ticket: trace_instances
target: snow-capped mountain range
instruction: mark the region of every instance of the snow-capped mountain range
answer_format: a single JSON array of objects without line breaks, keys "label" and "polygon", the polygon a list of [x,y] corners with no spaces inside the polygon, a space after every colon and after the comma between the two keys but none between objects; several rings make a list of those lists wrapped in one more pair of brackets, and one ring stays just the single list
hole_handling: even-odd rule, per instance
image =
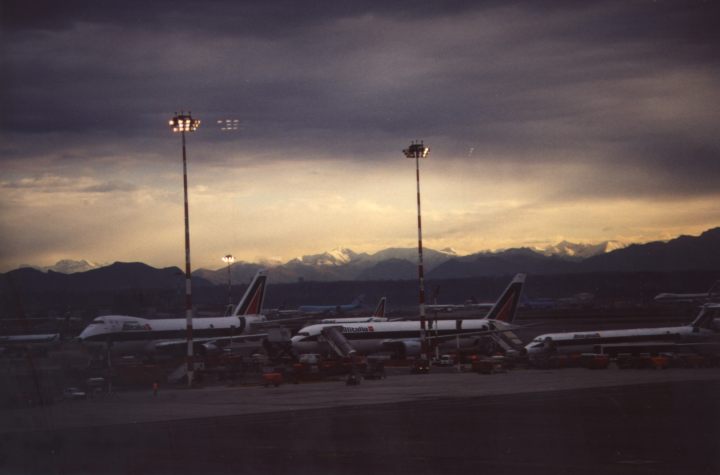
[{"label": "snow-capped mountain range", "polygon": [[33,268],[45,272],[51,271],[66,274],[71,274],[80,272],[84,272],[109,265],[110,264],[100,264],[83,259],[78,260],[64,259],[51,266],[44,266],[44,267],[28,265],[21,265],[20,268]]},{"label": "snow-capped mountain range", "polygon": [[[292,282],[299,279],[316,280],[396,279],[413,278],[417,273],[417,248],[404,248],[392,247],[371,254],[341,247],[329,251],[297,257],[284,263],[260,263],[236,262],[232,268],[232,279],[247,280],[260,268],[273,269],[274,280]],[[620,242],[608,241],[596,244],[580,244],[564,241],[541,249],[522,249],[543,256],[554,257],[566,260],[580,260],[624,247]],[[446,248],[439,251],[427,248],[423,250],[424,271],[429,272],[451,259],[470,260],[478,256],[506,255],[518,250],[485,251],[467,256],[460,256],[453,248]],[[78,260],[64,259],[51,266],[43,267],[29,266],[44,272],[50,271],[65,274],[84,272],[106,266],[83,259]],[[216,283],[226,282],[227,278],[227,267],[222,267],[216,270],[198,269],[193,274]]]},{"label": "snow-capped mountain range", "polygon": [[605,241],[595,244],[573,243],[564,240],[557,244],[535,250],[547,256],[553,256],[570,259],[583,259],[610,252],[626,247],[626,245],[618,241]]},{"label": "snow-capped mountain range", "polygon": [[[674,239],[626,246],[612,241],[595,244],[576,244],[564,242],[545,248],[516,248],[461,256],[451,249],[436,250],[424,249],[425,275],[427,279],[452,279],[513,274],[519,272],[544,275],[604,272],[667,272],[697,270],[720,270],[720,227],[705,231],[698,236],[680,236]],[[408,248],[389,248],[372,254],[355,252],[346,248],[338,248],[324,253],[302,256],[284,263],[259,263],[237,262],[231,267],[232,283],[248,282],[259,268],[268,269],[270,281],[276,283],[306,281],[360,281],[409,280],[417,278],[417,248]],[[66,277],[89,275],[99,279],[113,269],[122,270],[131,264],[117,263],[105,267],[85,260],[76,261],[66,260],[48,268],[34,269],[35,274],[48,276],[53,286],[64,273],[74,273]],[[193,272],[193,276],[205,284],[227,284],[227,266],[216,270],[200,269]],[[178,267],[164,269],[173,278],[182,272]],[[31,269],[17,269],[24,276],[32,274]],[[142,263],[132,263],[150,269],[154,269]],[[155,282],[158,278],[148,276],[149,281]]]}]

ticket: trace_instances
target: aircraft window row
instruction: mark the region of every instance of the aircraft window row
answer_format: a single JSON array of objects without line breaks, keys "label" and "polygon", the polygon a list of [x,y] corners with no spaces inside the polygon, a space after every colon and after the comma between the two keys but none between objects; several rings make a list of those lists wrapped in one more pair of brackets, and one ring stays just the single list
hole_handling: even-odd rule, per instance
[{"label": "aircraft window row", "polygon": [[300,336],[310,336],[310,333],[308,332],[298,332],[297,335]]},{"label": "aircraft window row", "polygon": [[132,331],[143,330],[143,326],[140,323],[136,322],[125,322],[122,327],[122,331]]}]

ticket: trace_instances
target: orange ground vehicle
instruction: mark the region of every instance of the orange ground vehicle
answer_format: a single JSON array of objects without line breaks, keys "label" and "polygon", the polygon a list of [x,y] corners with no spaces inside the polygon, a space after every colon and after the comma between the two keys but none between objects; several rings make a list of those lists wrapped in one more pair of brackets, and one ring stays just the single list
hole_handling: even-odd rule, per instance
[{"label": "orange ground vehicle", "polygon": [[281,372],[271,371],[267,371],[269,372],[264,372],[262,376],[263,382],[264,387],[272,386],[277,387],[284,382],[283,374]]}]

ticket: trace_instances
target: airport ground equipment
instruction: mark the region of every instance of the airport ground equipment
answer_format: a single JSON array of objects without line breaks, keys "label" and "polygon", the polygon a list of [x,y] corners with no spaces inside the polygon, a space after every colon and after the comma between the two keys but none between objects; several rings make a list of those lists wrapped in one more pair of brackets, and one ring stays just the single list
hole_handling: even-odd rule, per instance
[{"label": "airport ground equipment", "polygon": [[384,360],[375,358],[368,358],[366,361],[365,371],[362,374],[363,378],[372,380],[375,379],[386,379],[385,364]]},{"label": "airport ground equipment", "polygon": [[413,364],[411,368],[411,374],[428,374],[430,371],[430,361],[424,358],[418,358]]},{"label": "airport ground equipment", "polygon": [[275,369],[270,369],[263,373],[262,380],[263,378],[263,386],[268,388],[271,384],[272,386],[277,387],[283,383],[284,381],[283,373]]},{"label": "airport ground equipment", "polygon": [[356,350],[352,347],[346,338],[342,334],[342,326],[338,326],[322,327],[321,333],[322,337],[326,340],[330,347],[341,357],[350,357],[356,354]]},{"label": "airport ground equipment", "polygon": [[509,361],[503,356],[497,355],[489,357],[480,358],[472,362],[472,370],[480,374],[489,374],[504,373],[508,371],[509,367]]},{"label": "airport ground equipment", "polygon": [[[318,354],[305,354],[300,356],[297,362],[292,365],[292,378],[295,383],[310,381],[316,381],[337,379],[354,374],[360,376],[366,374],[368,366],[367,362],[364,358],[352,357],[337,359],[338,358],[327,359]],[[382,370],[384,374],[384,368]]]},{"label": "airport ground equipment", "polygon": [[609,355],[605,354],[586,353],[581,355],[580,362],[580,366],[590,369],[607,369],[609,365],[610,361]]}]

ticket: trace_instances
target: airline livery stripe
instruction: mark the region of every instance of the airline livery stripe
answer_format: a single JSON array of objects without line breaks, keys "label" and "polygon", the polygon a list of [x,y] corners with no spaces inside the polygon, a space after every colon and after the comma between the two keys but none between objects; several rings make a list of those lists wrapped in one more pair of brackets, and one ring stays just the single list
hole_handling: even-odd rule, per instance
[{"label": "airline livery stripe", "polygon": [[676,342],[682,340],[682,335],[675,333],[663,334],[633,335],[610,337],[584,338],[580,339],[570,339],[552,340],[552,344],[558,347],[585,346],[596,345],[602,345],[623,343],[646,342]]}]

